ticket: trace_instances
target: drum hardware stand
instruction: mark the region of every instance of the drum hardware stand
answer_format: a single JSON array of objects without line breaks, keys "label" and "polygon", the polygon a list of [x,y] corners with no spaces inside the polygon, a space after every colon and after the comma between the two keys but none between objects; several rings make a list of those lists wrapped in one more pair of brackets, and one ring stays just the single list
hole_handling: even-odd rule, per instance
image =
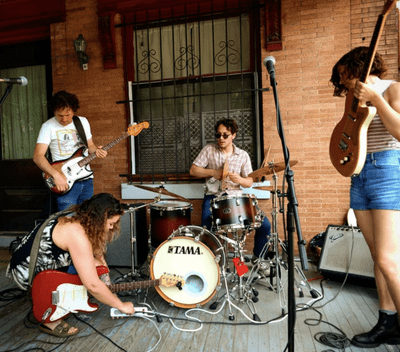
[{"label": "drum hardware stand", "polygon": [[[259,257],[255,262],[249,276],[250,280],[248,282],[249,284],[256,283],[261,278],[267,278],[260,270],[264,270],[264,256],[270,252],[269,248],[273,247],[272,253],[274,253],[274,257],[270,259],[269,265],[270,269],[269,284],[271,289],[275,290],[280,295],[283,289],[283,285],[281,281],[282,277],[282,268],[288,272],[288,267],[283,258],[283,255],[287,254],[287,245],[279,238],[277,230],[277,221],[278,211],[277,201],[278,197],[283,197],[277,187],[277,176],[273,168],[273,164],[271,161],[270,165],[273,171],[273,179],[274,189],[270,192],[273,194],[272,201],[272,210],[271,214],[272,218],[272,230],[271,237],[262,250]],[[317,298],[318,294],[309,284],[304,274],[297,264],[294,264],[294,268],[304,283],[313,298]],[[303,298],[304,294],[302,288],[294,277],[294,284],[299,292],[299,296]],[[254,283],[253,279],[258,273],[258,277]],[[276,275],[276,283],[274,286],[273,279]],[[282,250],[282,259],[280,256],[280,247]]]},{"label": "drum hardware stand", "polygon": [[[223,273],[226,289],[226,293],[222,296],[210,306],[211,309],[215,309],[220,301],[225,297],[229,304],[229,306],[231,305],[230,296],[235,299],[246,303],[253,316],[253,320],[257,321],[261,321],[257,314],[257,312],[254,303],[258,301],[257,295],[253,288],[245,284],[243,278],[243,273],[239,274],[236,265],[234,265],[234,272],[227,275],[235,275],[231,283],[238,283],[229,291],[225,269],[223,269]],[[234,258],[239,258],[240,263],[244,263],[244,255],[243,255],[246,238],[250,231],[250,230],[247,226],[243,234],[239,235],[239,231],[236,229],[232,231],[234,239],[232,239],[219,233],[218,234],[219,237],[224,240],[226,256],[226,263],[228,263],[228,254],[227,247],[228,243],[234,248]],[[230,308],[229,320],[234,320],[235,318]],[[237,298],[232,292],[237,292]]]},{"label": "drum hardware stand", "polygon": [[131,271],[123,276],[124,279],[131,277],[133,282],[135,278],[141,277],[141,275],[137,269],[138,265],[138,261],[137,256],[138,258],[137,247],[137,238],[136,227],[134,223],[134,218],[133,213],[139,209],[158,202],[160,201],[160,196],[156,196],[153,202],[142,205],[135,207],[129,207],[124,213],[130,213],[130,231],[131,253]]}]

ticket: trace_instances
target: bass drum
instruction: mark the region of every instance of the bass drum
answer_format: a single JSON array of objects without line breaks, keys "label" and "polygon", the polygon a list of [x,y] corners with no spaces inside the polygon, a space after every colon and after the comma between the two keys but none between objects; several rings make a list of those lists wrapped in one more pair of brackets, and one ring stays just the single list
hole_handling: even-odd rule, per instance
[{"label": "bass drum", "polygon": [[166,272],[183,277],[184,283],[181,290],[177,286],[170,287],[156,286],[155,288],[162,298],[172,305],[182,308],[193,308],[201,306],[207,303],[215,294],[220,285],[220,265],[225,265],[225,258],[222,245],[218,239],[208,230],[198,226],[182,226],[172,233],[170,237],[159,246],[154,253],[150,266],[150,275],[152,279],[158,278]]}]

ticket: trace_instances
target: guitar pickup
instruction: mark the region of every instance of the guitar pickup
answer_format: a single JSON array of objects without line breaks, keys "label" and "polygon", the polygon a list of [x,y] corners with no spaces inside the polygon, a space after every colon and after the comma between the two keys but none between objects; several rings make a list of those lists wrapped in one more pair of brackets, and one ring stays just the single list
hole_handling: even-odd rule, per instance
[{"label": "guitar pickup", "polygon": [[344,150],[343,151],[347,150],[348,146],[348,144],[342,139],[341,138],[339,145],[340,149]]},{"label": "guitar pickup", "polygon": [[352,137],[348,135],[344,132],[343,131],[342,136],[343,136],[348,140],[352,139],[350,138]]},{"label": "guitar pickup", "polygon": [[54,305],[58,305],[59,301],[59,292],[57,291],[53,291],[52,294],[52,304]]},{"label": "guitar pickup", "polygon": [[50,177],[46,179],[46,181],[47,185],[51,188],[55,187],[55,185],[54,181],[52,177]]}]

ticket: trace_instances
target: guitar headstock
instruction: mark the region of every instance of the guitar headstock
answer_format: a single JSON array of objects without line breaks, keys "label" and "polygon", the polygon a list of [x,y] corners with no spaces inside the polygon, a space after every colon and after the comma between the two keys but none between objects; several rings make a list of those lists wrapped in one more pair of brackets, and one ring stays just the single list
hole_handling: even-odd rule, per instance
[{"label": "guitar headstock", "polygon": [[180,284],[181,288],[185,283],[183,277],[175,275],[169,274],[163,274],[160,278],[160,285],[168,287],[176,286],[179,282],[181,285]]},{"label": "guitar headstock", "polygon": [[382,15],[386,15],[395,7],[397,0],[387,0],[384,6],[383,12],[382,10]]},{"label": "guitar headstock", "polygon": [[135,125],[129,126],[127,132],[132,136],[137,136],[143,129],[147,129],[149,127],[149,123],[146,121],[140,123]]}]

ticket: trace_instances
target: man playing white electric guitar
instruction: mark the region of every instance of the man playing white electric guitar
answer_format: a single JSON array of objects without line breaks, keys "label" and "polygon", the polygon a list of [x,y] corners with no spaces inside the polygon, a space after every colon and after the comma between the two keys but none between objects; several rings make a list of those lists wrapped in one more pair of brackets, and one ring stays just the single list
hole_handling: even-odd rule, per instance
[{"label": "man playing white electric guitar", "polygon": [[[58,91],[49,103],[49,104],[55,116],[48,120],[42,125],[34,152],[33,160],[38,167],[44,172],[52,176],[52,180],[58,192],[56,199],[58,211],[63,210],[74,204],[80,204],[85,200],[90,198],[93,194],[93,177],[90,171],[87,178],[74,183],[69,191],[70,186],[65,175],[50,164],[46,157],[46,152],[50,149],[53,162],[69,158],[80,148],[85,146],[84,140],[87,139],[87,146],[89,154],[94,154],[99,158],[105,158],[108,152],[100,146],[96,146],[93,141],[89,123],[85,117],[77,117],[83,126],[82,133],[87,136],[82,136],[72,118],[79,108],[79,101],[75,94],[71,94],[65,91]],[[67,191],[68,193],[62,194]]]}]

